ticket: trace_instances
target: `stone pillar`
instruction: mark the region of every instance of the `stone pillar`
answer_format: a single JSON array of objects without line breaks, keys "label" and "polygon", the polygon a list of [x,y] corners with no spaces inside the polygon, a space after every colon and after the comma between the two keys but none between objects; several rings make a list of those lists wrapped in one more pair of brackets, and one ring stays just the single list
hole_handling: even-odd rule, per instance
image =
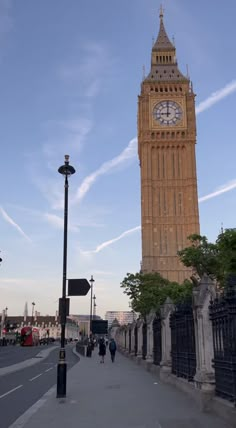
[{"label": "stone pillar", "polygon": [[153,321],[156,315],[156,313],[155,312],[151,312],[147,317],[147,354],[146,359],[153,362]]},{"label": "stone pillar", "polygon": [[201,280],[199,286],[195,287],[193,291],[193,308],[195,332],[196,354],[196,374],[194,378],[196,388],[202,392],[201,396],[203,405],[214,394],[215,386],[215,373],[212,364],[212,360],[214,357],[213,343],[212,326],[209,317],[209,310],[210,300],[216,298],[216,288],[214,282],[206,275],[204,275]]},{"label": "stone pillar", "polygon": [[132,323],[130,329],[131,327],[131,354],[134,354],[135,352],[135,334],[134,336],[135,327],[136,323],[134,322]]},{"label": "stone pillar", "polygon": [[123,349],[124,347],[124,330],[123,325],[120,331],[120,345]]},{"label": "stone pillar", "polygon": [[142,343],[143,345],[142,331],[143,321],[139,319],[137,322],[138,330],[138,345],[137,356],[141,357],[140,356],[142,355]]},{"label": "stone pillar", "polygon": [[171,312],[174,310],[174,305],[170,298],[167,298],[164,305],[163,304],[161,308],[162,328],[162,334],[161,332],[162,340],[162,357],[160,365],[161,368],[160,373],[160,378],[163,378],[167,376],[171,373],[172,362],[171,355],[171,337],[170,320],[170,316]]}]

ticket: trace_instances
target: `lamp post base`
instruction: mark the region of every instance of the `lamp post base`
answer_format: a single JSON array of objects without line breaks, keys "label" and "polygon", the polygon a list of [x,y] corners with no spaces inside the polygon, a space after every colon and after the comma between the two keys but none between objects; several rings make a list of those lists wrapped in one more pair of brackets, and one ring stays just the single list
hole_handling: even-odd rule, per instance
[{"label": "lamp post base", "polygon": [[59,361],[57,367],[57,398],[62,398],[66,397],[66,389],[67,369],[67,364],[65,358],[65,349],[61,347],[59,357]]}]

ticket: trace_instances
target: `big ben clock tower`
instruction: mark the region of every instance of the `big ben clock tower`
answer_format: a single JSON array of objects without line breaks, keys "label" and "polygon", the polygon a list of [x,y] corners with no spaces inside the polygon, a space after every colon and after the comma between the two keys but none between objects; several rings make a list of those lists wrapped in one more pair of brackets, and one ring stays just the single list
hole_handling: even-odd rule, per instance
[{"label": "big ben clock tower", "polygon": [[138,105],[138,145],[141,173],[141,203],[142,225],[142,273],[158,272],[164,277],[172,281],[182,282],[191,275],[191,271],[182,264],[177,255],[177,251],[182,249],[188,245],[187,237],[194,233],[199,233],[199,222],[195,150],[196,136],[195,98],[189,78],[184,76],[179,70],[176,58],[176,49],[167,36],[163,21],[163,12],[161,7],[160,16],[160,27],[158,37],[152,48],[151,63],[151,70],[147,77],[142,81]]}]

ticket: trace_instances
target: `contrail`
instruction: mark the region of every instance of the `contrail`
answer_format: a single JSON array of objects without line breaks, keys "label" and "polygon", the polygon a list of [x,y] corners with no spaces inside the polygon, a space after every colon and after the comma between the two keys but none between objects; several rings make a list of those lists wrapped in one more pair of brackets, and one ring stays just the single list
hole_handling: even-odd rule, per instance
[{"label": "contrail", "polygon": [[233,180],[223,185],[218,188],[213,192],[205,196],[201,197],[198,199],[199,203],[203,202],[209,199],[216,197],[221,194],[225,193],[236,188],[236,180]]},{"label": "contrail", "polygon": [[15,228],[16,228],[21,235],[27,240],[30,242],[32,242],[32,241],[24,232],[18,224],[13,221],[13,220],[6,212],[1,206],[0,208],[0,213],[1,213],[3,218],[10,224]]},{"label": "contrail", "polygon": [[[122,151],[120,155],[102,164],[101,167],[86,177],[81,184],[77,192],[74,202],[81,201],[94,183],[95,183],[97,179],[125,161],[134,157],[137,155],[137,136],[131,140],[126,148]],[[214,92],[205,100],[199,104],[196,108],[196,114],[199,114],[208,109],[212,106],[217,103],[224,98],[236,91],[236,79],[231,82],[224,87]]]},{"label": "contrail", "polygon": [[[89,251],[83,251],[83,254],[90,254],[97,253],[121,239],[134,232],[141,230],[141,226],[137,226],[124,232],[120,235],[117,237],[107,241],[97,246],[95,250]],[[217,196],[227,192],[236,188],[236,180],[233,180],[223,185],[218,188],[213,192],[209,194],[199,198],[198,201],[200,203],[212,198],[217,197]]]},{"label": "contrail", "polygon": [[141,226],[137,226],[124,232],[120,235],[119,236],[108,241],[106,241],[96,247],[96,249],[91,251],[83,251],[83,254],[87,254],[96,253],[100,252],[100,251],[109,246],[130,234],[131,234],[141,229]]},{"label": "contrail", "polygon": [[236,80],[234,80],[221,89],[217,91],[212,93],[205,101],[200,102],[196,108],[196,114],[198,114],[208,109],[215,104],[224,98],[236,91]]},{"label": "contrail", "polygon": [[77,192],[74,202],[81,201],[86,194],[97,179],[98,177],[103,175],[107,173],[114,168],[126,161],[133,158],[136,154],[137,150],[136,151],[137,145],[137,139],[136,137],[131,140],[126,148],[116,157],[102,164],[100,168],[95,171],[84,179]]}]

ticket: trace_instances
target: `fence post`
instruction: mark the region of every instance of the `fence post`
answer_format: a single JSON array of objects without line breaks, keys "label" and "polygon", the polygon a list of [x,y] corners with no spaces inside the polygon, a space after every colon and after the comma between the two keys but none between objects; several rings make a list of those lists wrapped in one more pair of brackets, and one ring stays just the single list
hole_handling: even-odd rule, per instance
[{"label": "fence post", "polygon": [[170,376],[172,364],[171,351],[171,336],[170,319],[170,315],[171,313],[174,309],[174,305],[171,299],[167,298],[164,305],[162,305],[161,310],[162,327],[161,331],[162,343],[162,355],[160,365],[161,368],[160,373],[160,377],[163,378]]},{"label": "fence post", "polygon": [[214,356],[212,327],[209,315],[209,307],[211,299],[214,299],[216,295],[216,288],[214,282],[206,275],[203,276],[198,287],[194,287],[193,294],[193,304],[194,324],[195,332],[196,354],[196,373],[194,379],[196,388],[200,390],[204,394],[201,394],[202,404],[203,404],[214,395],[215,383],[215,372],[212,363]]},{"label": "fence post", "polygon": [[138,356],[140,357],[142,354],[142,323],[143,323],[141,319],[140,319],[138,320],[137,321],[137,327],[138,331],[137,334],[138,338],[137,355]]},{"label": "fence post", "polygon": [[135,331],[136,323],[134,320],[133,323],[131,325],[131,352],[134,356],[135,352]]},{"label": "fence post", "polygon": [[152,311],[151,311],[149,315],[146,317],[147,327],[147,352],[146,359],[153,362],[153,321],[156,315],[156,313]]}]

